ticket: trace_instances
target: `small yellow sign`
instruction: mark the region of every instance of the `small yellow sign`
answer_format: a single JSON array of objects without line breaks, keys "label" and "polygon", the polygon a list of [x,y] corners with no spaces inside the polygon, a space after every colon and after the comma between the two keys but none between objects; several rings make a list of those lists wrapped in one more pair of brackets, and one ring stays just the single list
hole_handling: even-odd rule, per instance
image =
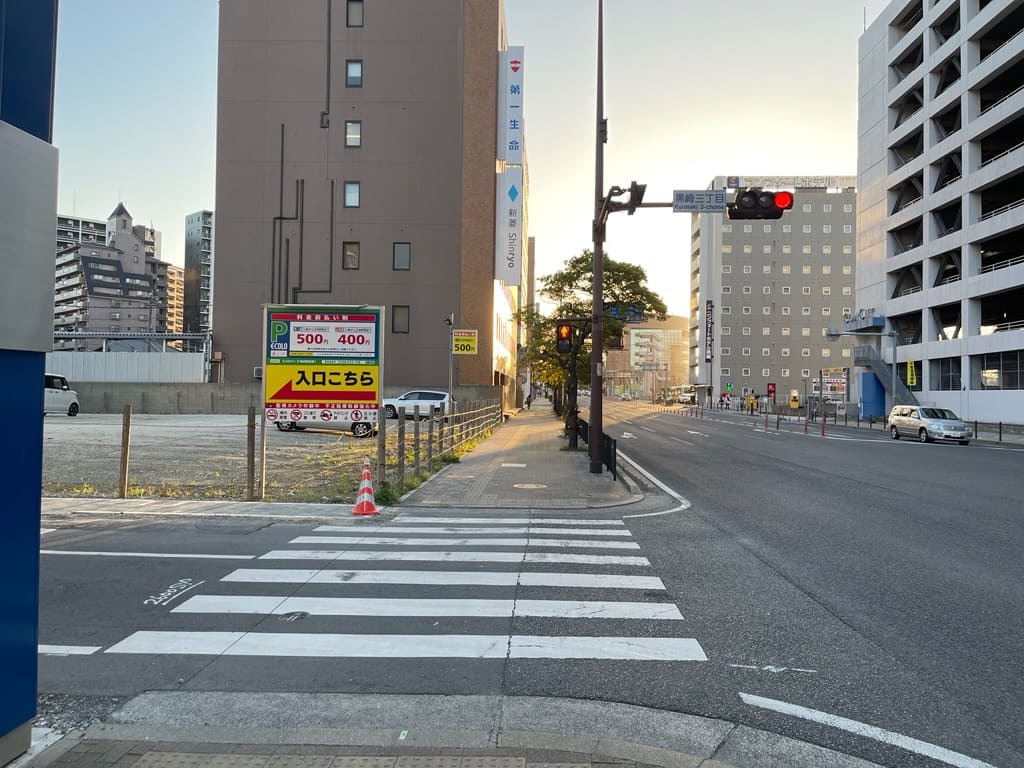
[{"label": "small yellow sign", "polygon": [[474,355],[478,354],[478,331],[474,329],[453,329],[452,334],[452,353],[456,355]]},{"label": "small yellow sign", "polygon": [[908,387],[916,386],[917,384],[916,368],[913,360],[908,359],[906,363],[906,382]]}]

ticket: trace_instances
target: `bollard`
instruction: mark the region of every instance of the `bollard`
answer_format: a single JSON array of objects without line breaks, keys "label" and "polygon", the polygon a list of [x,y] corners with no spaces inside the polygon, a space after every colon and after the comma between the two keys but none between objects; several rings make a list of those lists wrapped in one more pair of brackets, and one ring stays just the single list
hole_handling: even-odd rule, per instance
[{"label": "bollard", "polygon": [[1000,420],[998,427],[999,432],[998,433],[998,442],[1001,443],[1003,439],[1003,424]]},{"label": "bollard", "polygon": [[822,415],[822,419],[820,431],[820,436],[825,437],[825,430],[827,418],[827,413]]},{"label": "bollard", "polygon": [[779,430],[781,426],[781,414],[777,414],[777,418],[776,429]]},{"label": "bollard", "polygon": [[805,416],[804,423],[804,434],[807,435],[808,433],[809,418]]},{"label": "bollard", "polygon": [[132,409],[130,404],[125,404],[123,408],[122,437],[119,474],[119,498],[126,498],[128,489],[128,479],[129,459]]},{"label": "bollard", "polygon": [[769,418],[767,412],[765,415],[764,424],[764,428],[767,429],[768,427],[768,420]]},{"label": "bollard", "polygon": [[249,405],[247,419],[247,453],[246,476],[246,501],[255,501],[255,430],[256,426],[255,413],[255,407]]}]

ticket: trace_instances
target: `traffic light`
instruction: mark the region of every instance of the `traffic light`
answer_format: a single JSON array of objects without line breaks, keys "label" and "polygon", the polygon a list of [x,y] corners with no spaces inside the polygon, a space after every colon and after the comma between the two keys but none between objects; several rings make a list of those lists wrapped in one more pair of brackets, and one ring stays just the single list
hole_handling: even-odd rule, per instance
[{"label": "traffic light", "polygon": [[632,181],[629,189],[630,197],[627,206],[627,211],[628,215],[633,215],[637,207],[642,205],[643,198],[646,190],[646,184],[642,184]]},{"label": "traffic light", "polygon": [[558,323],[556,327],[556,351],[559,353],[570,353],[572,350],[573,329],[571,324],[563,321]]},{"label": "traffic light", "polygon": [[770,191],[759,188],[749,188],[738,191],[734,202],[727,205],[727,211],[729,219],[780,219],[785,210],[789,210],[793,207],[794,199],[793,193],[788,191]]}]

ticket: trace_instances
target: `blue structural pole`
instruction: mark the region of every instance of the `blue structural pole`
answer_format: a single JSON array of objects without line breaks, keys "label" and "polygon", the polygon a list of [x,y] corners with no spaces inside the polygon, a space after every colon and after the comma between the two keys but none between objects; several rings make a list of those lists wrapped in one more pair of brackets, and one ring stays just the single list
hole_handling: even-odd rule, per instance
[{"label": "blue structural pole", "polygon": [[0,0],[0,261],[7,277],[0,284],[0,369],[3,373],[5,412],[19,424],[18,440],[9,441],[4,453],[4,517],[0,548],[0,614],[3,618],[0,647],[0,765],[4,765],[31,746],[31,724],[36,712],[39,593],[40,495],[42,479],[43,389],[46,352],[52,349],[55,233],[57,186],[57,152],[52,142],[53,91],[57,20],[57,0]]}]

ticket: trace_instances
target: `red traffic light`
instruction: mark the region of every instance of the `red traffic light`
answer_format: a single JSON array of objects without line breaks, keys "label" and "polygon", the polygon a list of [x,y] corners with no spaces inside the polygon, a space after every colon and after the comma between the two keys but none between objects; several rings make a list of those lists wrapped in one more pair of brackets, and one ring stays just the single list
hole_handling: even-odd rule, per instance
[{"label": "red traffic light", "polygon": [[775,207],[784,210],[788,210],[792,208],[794,201],[793,193],[786,191],[777,191],[774,196],[774,203]]}]

